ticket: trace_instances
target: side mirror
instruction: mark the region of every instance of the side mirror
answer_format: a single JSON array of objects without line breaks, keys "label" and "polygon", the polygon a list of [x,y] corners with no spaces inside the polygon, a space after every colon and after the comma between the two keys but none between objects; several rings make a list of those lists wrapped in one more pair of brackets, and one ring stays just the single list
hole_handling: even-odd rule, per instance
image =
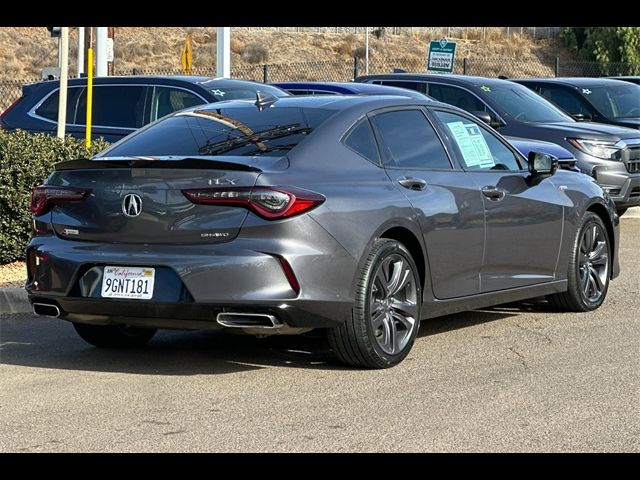
[{"label": "side mirror", "polygon": [[499,120],[494,120],[488,112],[484,111],[473,111],[469,113],[471,113],[486,124],[494,128],[499,128],[503,126]]},{"label": "side mirror", "polygon": [[528,156],[528,166],[529,172],[533,175],[554,175],[559,166],[558,159],[552,155],[544,153],[531,151]]}]

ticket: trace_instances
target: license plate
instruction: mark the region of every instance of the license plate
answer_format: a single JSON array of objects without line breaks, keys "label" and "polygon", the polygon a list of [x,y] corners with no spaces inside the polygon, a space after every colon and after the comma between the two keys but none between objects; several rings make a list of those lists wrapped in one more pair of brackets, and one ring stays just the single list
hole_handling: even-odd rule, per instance
[{"label": "license plate", "polygon": [[105,266],[103,274],[101,296],[109,298],[151,299],[153,295],[155,272],[155,268],[126,267],[114,266]]}]

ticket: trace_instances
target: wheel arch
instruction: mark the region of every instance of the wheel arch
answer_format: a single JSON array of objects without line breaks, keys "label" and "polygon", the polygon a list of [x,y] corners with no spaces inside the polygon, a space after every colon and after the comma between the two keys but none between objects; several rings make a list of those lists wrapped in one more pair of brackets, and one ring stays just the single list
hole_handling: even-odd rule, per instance
[{"label": "wheel arch", "polygon": [[394,226],[381,233],[378,237],[395,240],[403,244],[412,256],[417,267],[422,290],[424,291],[426,277],[426,261],[422,246],[418,239],[412,231],[402,226]]},{"label": "wheel arch", "polygon": [[[616,254],[616,241],[614,229],[612,221],[607,208],[603,205],[599,203],[593,203],[587,207],[586,211],[591,212],[595,214],[601,219],[607,230],[608,237],[611,244],[611,265],[614,265],[615,258],[613,258]],[[613,268],[610,268],[610,276],[613,276],[614,273]]]}]

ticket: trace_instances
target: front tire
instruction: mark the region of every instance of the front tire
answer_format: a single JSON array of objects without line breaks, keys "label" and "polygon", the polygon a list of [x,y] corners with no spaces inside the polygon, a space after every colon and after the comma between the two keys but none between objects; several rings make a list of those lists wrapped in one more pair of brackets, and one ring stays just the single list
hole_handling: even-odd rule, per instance
[{"label": "front tire", "polygon": [[577,312],[583,312],[595,310],[601,306],[607,294],[610,279],[611,257],[611,248],[610,241],[606,227],[600,217],[592,212],[586,212],[577,233],[572,250],[567,273],[568,285],[568,291],[548,296],[548,300],[554,306],[562,310]]},{"label": "front tire", "polygon": [[157,330],[153,329],[140,328],[123,325],[96,325],[77,323],[72,323],[79,336],[88,343],[97,347],[112,348],[128,348],[140,346],[146,343],[153,337]]},{"label": "front tire", "polygon": [[377,239],[369,253],[358,279],[354,306],[351,318],[339,327],[329,330],[328,336],[331,347],[339,360],[347,365],[374,368],[388,368],[398,364],[407,356],[414,343],[419,327],[422,292],[417,268],[411,254],[400,242],[389,239]]}]

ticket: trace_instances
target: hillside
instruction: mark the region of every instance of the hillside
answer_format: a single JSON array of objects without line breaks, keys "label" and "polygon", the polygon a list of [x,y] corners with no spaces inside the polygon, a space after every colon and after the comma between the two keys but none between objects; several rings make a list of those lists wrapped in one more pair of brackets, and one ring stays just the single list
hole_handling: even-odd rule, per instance
[{"label": "hillside", "polygon": [[[236,67],[253,63],[286,64],[304,62],[351,62],[356,48],[364,46],[364,34],[305,33],[250,30],[243,28],[232,28],[232,65]],[[117,74],[130,74],[133,69],[178,71],[180,67],[180,53],[186,34],[193,34],[194,69],[215,67],[215,28],[174,27],[162,28],[116,27],[114,43],[115,57],[114,67]],[[458,43],[457,59],[465,58],[482,62],[487,58],[518,61],[519,74],[545,74],[540,68],[548,69],[552,58],[571,59],[570,55],[556,39],[534,39],[526,35],[505,35],[502,29],[488,29],[484,39],[477,33],[465,34],[467,38],[455,39]],[[5,27],[0,29],[0,57],[3,67],[0,71],[0,81],[39,79],[42,67],[57,65],[57,39],[51,39],[45,27]],[[384,59],[402,60],[409,65],[424,65],[428,42],[443,35],[435,31],[431,33],[417,33],[397,35],[386,34],[380,39],[370,35],[370,58],[372,63]],[[71,74],[75,72],[77,43],[76,30],[71,29],[70,60]],[[496,74],[500,73],[498,67],[504,62],[497,62]],[[528,65],[533,66],[531,72],[526,71]]]}]

